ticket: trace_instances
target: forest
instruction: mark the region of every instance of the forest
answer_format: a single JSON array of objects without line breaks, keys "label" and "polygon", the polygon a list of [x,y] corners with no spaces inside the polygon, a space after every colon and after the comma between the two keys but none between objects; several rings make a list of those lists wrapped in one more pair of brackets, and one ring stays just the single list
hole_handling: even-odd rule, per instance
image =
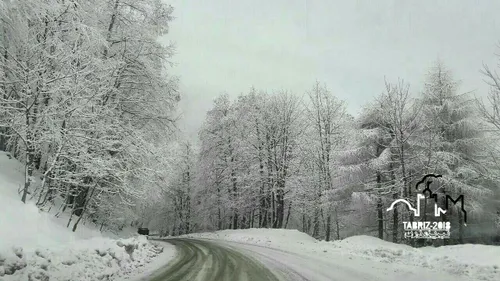
[{"label": "forest", "polygon": [[[312,81],[308,93],[252,87],[235,99],[224,93],[215,99],[196,140],[188,139],[178,127],[180,93],[179,78],[170,74],[176,45],[159,43],[159,38],[168,37],[169,25],[173,19],[173,7],[160,0],[14,1],[0,2],[0,148],[25,165],[25,181],[18,191],[20,201],[34,201],[40,210],[69,214],[68,227],[77,232],[79,223],[93,223],[102,230],[118,231],[127,226],[152,228],[164,235],[178,235],[195,232],[250,228],[280,228],[297,229],[319,239],[330,241],[356,235],[372,235],[391,242],[418,245],[426,244],[497,243],[500,231],[500,132],[500,77],[486,64],[482,70],[484,79],[491,89],[489,93],[471,93],[461,89],[459,80],[442,60],[429,67],[424,85],[410,85],[402,78],[396,81],[385,81],[385,88],[373,90],[374,99],[356,117],[348,113],[346,104],[322,83]],[[434,220],[431,199],[425,199],[422,218],[415,218],[403,204],[388,213],[387,208],[396,199],[403,198],[415,204],[415,184],[429,173],[443,175],[436,183],[454,199],[463,194],[468,223],[457,205],[452,205],[442,220],[452,222],[451,238],[432,242],[404,239],[403,221]]]}]

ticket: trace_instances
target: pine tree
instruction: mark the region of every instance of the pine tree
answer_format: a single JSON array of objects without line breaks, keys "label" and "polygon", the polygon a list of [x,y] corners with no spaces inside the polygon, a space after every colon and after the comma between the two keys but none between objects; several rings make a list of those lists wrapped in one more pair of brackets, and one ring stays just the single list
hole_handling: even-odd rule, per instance
[{"label": "pine tree", "polygon": [[[484,162],[480,156],[485,147],[485,139],[474,103],[467,93],[458,93],[458,84],[453,78],[451,73],[441,62],[437,62],[435,66],[430,70],[421,102],[424,115],[424,129],[421,137],[428,142],[421,142],[422,152],[422,174],[433,173],[443,175],[441,191],[455,199],[460,195],[465,195],[465,208],[469,210],[467,216],[469,220],[480,220],[484,210],[482,206],[485,199],[491,192],[485,185],[482,175],[486,172]],[[471,236],[474,228],[473,223],[468,224],[468,232],[465,227],[464,215],[457,204],[450,207],[443,220],[452,221],[452,230],[453,240],[463,244],[466,235]]]}]

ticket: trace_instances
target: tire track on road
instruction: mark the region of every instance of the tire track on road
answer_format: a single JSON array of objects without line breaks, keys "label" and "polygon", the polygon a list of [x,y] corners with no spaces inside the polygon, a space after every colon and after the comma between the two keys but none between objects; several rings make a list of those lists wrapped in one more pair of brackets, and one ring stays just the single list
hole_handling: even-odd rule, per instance
[{"label": "tire track on road", "polygon": [[167,242],[176,246],[178,253],[177,257],[167,266],[153,274],[149,281],[281,281],[273,273],[270,269],[256,259],[247,256],[237,250],[213,242],[200,240],[175,238],[177,239],[153,239],[159,241]]}]

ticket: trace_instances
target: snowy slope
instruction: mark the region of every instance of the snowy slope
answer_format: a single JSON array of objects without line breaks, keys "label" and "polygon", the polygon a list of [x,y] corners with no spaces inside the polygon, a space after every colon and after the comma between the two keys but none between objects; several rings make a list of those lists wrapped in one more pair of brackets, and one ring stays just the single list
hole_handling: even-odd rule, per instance
[{"label": "snowy slope", "polygon": [[21,203],[18,190],[24,182],[23,165],[14,159],[9,159],[6,153],[0,151],[0,280],[5,281],[24,280],[44,280],[48,276],[52,280],[123,280],[126,276],[136,274],[147,269],[147,264],[160,254],[163,263],[175,256],[174,248],[154,245],[142,237],[131,237],[127,239],[112,239],[110,235],[104,235],[88,226],[80,225],[75,233],[65,227],[66,220],[56,218],[51,214],[39,211],[33,202]]},{"label": "snowy slope", "polygon": [[[454,280],[454,276],[468,280],[487,280],[496,281],[500,280],[500,247],[496,246],[474,245],[468,245],[448,246],[436,248],[429,247],[423,248],[413,248],[409,246],[391,243],[371,236],[356,236],[333,242],[318,241],[307,235],[296,230],[250,229],[246,230],[228,230],[211,233],[192,234],[186,236],[194,238],[214,239],[259,246],[261,249],[249,248],[262,253],[267,249],[276,249],[299,256],[307,257],[311,260],[318,260],[316,267],[322,261],[330,263],[332,267],[355,268],[360,272],[376,275],[376,271],[387,275],[387,281],[394,275],[393,269],[404,271],[407,280],[412,277],[423,277],[424,272],[418,269],[426,269],[428,274],[449,275]],[[443,277],[435,280],[452,280]]]},{"label": "snowy slope", "polygon": [[74,233],[69,229],[63,226],[64,222],[47,213],[40,212],[33,202],[29,202],[24,205],[20,200],[20,196],[18,192],[24,182],[23,165],[14,159],[9,159],[4,152],[0,152],[0,253],[14,246],[22,246],[26,250],[32,251],[41,245],[50,248],[64,247],[67,243],[73,243],[79,239],[95,237],[101,236],[99,232],[93,230],[82,226],[81,231]]}]

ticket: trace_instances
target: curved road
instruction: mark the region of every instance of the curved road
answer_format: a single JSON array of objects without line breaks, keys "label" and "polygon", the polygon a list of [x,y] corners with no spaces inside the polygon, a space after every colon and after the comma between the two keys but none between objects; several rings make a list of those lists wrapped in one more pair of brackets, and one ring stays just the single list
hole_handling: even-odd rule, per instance
[{"label": "curved road", "polygon": [[177,250],[177,255],[171,262],[151,275],[140,280],[149,281],[379,281],[419,281],[423,280],[448,281],[466,281],[457,275],[452,276],[444,273],[428,270],[418,266],[403,266],[396,264],[372,261],[342,253],[328,255],[328,261],[315,256],[293,253],[261,246],[214,240],[173,238],[175,239],[151,239],[174,244]]},{"label": "curved road", "polygon": [[189,239],[169,239],[167,240],[161,240],[175,245],[178,251],[177,257],[172,261],[166,269],[158,272],[151,277],[150,281],[193,281],[197,280],[204,281],[249,281],[253,280],[266,281],[280,281],[268,268],[258,261],[236,250],[208,241]]}]

